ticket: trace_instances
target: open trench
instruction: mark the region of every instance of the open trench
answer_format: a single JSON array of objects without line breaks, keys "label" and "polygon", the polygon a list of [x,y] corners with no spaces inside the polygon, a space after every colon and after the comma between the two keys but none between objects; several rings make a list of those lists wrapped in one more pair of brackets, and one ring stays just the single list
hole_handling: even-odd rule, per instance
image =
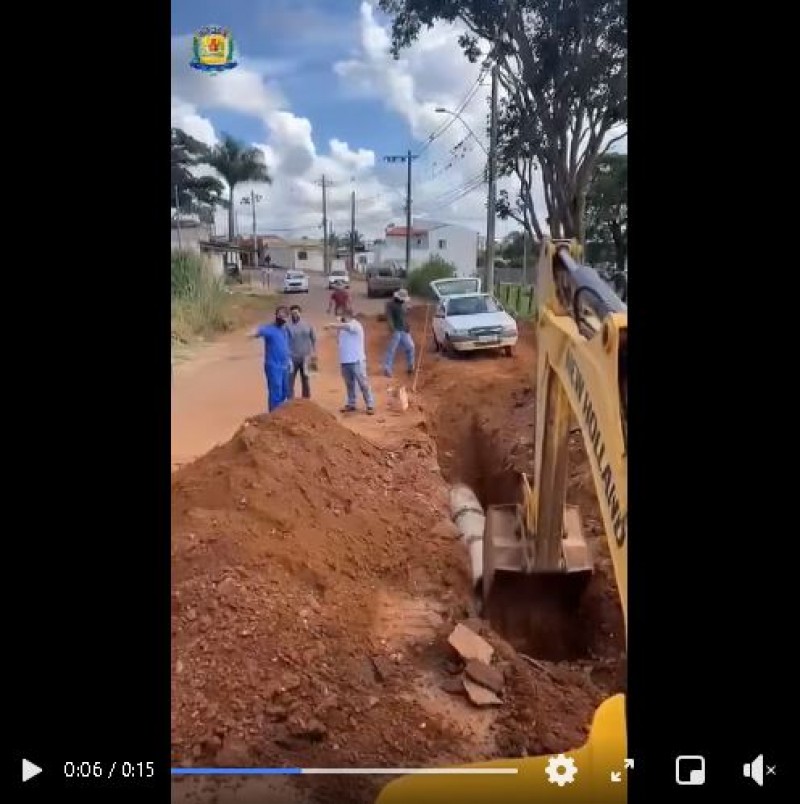
[{"label": "open trench", "polygon": [[[567,503],[580,506],[584,529],[594,558],[595,570],[592,575],[557,576],[498,573],[482,614],[496,632],[517,651],[540,661],[591,664],[590,676],[608,695],[625,689],[624,627],[596,501],[580,434],[574,434],[570,447],[570,484]],[[449,484],[463,483],[473,490],[485,512],[488,506],[513,504],[521,501],[520,471],[533,475],[533,389],[516,378],[501,377],[489,382],[481,375],[462,369],[457,380],[458,393],[448,393],[436,379],[422,392],[431,435],[436,443],[443,477]],[[455,368],[440,364],[440,370],[448,373]]]},{"label": "open trench", "polygon": [[[517,650],[536,659],[553,661],[588,659],[591,622],[582,616],[581,602],[587,581],[587,577],[531,575],[500,571],[495,578],[491,595],[482,612],[495,631]],[[463,483],[474,491],[484,511],[490,506],[521,503],[519,472],[508,465],[506,456],[478,412],[459,424],[465,431],[457,453],[451,453],[442,472],[449,483]],[[452,421],[447,428],[452,432]]]}]

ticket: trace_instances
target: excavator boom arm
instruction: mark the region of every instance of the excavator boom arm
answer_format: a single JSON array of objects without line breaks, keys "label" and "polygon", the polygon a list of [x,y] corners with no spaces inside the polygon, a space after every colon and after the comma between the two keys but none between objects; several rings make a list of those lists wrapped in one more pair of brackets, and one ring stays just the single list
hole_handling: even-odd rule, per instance
[{"label": "excavator boom arm", "polygon": [[527,496],[525,511],[529,570],[557,571],[570,563],[562,523],[566,495],[569,437],[573,416],[582,431],[612,559],[624,615],[627,623],[627,309],[591,270],[575,264],[567,244],[545,243],[537,277],[538,318],[537,323],[537,396],[534,483]]},{"label": "excavator boom arm", "polygon": [[[590,268],[577,264],[577,246],[563,242],[544,242],[536,279],[538,349],[534,483],[522,478],[523,505],[488,507],[484,538],[483,591],[488,596],[495,570],[508,559],[502,568],[528,572],[568,572],[580,564],[581,556],[571,555],[565,503],[568,474],[569,440],[573,421],[577,419],[589,459],[627,626],[627,308]],[[498,760],[480,766],[495,769],[513,767],[520,774],[506,777],[469,777],[459,789],[443,778],[408,777],[389,784],[377,804],[416,800],[442,801],[450,798],[482,804],[500,800],[526,802],[551,800],[546,757],[530,757],[519,760]],[[581,800],[625,801],[626,785],[608,786],[609,768],[621,767],[627,754],[624,695],[617,695],[604,702],[596,713],[588,743],[572,754],[586,781],[577,794]],[[499,526],[508,520],[509,507],[515,512],[510,521],[512,534],[495,544],[489,532],[493,514]]]}]

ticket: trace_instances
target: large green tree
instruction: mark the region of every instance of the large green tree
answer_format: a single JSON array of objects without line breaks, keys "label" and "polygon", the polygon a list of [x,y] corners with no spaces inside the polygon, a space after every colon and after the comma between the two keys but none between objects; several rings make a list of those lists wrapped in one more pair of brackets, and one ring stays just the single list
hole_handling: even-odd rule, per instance
[{"label": "large green tree", "polygon": [[[393,17],[392,43],[395,56],[417,38],[423,27],[430,27],[438,20],[461,21],[468,31],[458,39],[467,57],[473,62],[488,57],[496,61],[503,96],[499,117],[498,161],[501,174],[517,176],[521,188],[516,197],[501,196],[498,206],[501,215],[518,221],[539,240],[542,236],[545,221],[554,237],[576,237],[583,242],[586,193],[598,159],[615,140],[625,135],[621,129],[627,118],[627,0],[380,0],[380,7]],[[545,210],[535,209],[535,173],[539,172],[544,190]]]},{"label": "large green tree", "polygon": [[214,168],[227,184],[229,192],[228,207],[228,232],[229,242],[235,238],[235,206],[233,196],[236,186],[244,182],[253,182],[271,184],[272,180],[265,163],[263,152],[258,148],[248,146],[227,134],[223,134],[219,143],[215,146],[203,157],[202,162]]},{"label": "large green tree", "polygon": [[223,198],[224,186],[220,180],[212,176],[198,177],[192,172],[192,168],[203,163],[209,154],[209,148],[180,129],[175,128],[171,129],[171,206],[176,204],[176,191],[181,210],[198,213],[201,218],[207,218],[210,213],[213,217],[213,208],[217,205],[225,203]]},{"label": "large green tree", "polygon": [[586,216],[587,254],[591,258],[602,261],[607,254],[616,267],[616,272],[625,272],[627,257],[628,196],[627,181],[627,155],[619,154],[605,154],[598,162],[587,193]]},{"label": "large green tree", "polygon": [[[500,256],[507,261],[510,267],[517,269],[521,269],[526,268],[530,271],[530,266],[534,265],[538,257],[538,247],[537,243],[531,241],[529,234],[524,231],[513,231],[504,240],[500,248]],[[527,237],[527,243],[524,241]]]}]

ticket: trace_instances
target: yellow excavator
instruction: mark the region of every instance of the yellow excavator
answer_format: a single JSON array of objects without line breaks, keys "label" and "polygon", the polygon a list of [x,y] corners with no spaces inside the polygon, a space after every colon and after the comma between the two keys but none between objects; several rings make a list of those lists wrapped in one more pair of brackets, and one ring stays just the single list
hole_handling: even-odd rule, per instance
[{"label": "yellow excavator", "polygon": [[[581,248],[573,241],[549,240],[543,243],[535,280],[537,365],[534,482],[521,475],[520,503],[488,507],[483,542],[482,593],[485,605],[506,576],[563,576],[565,585],[580,584],[592,573],[593,561],[577,509],[566,505],[569,441],[573,421],[577,420],[588,455],[627,629],[627,307],[593,269],[580,263]],[[586,745],[556,757],[501,760],[475,764],[437,774],[403,777],[385,786],[376,804],[459,801],[463,804],[546,801],[573,802],[626,801],[627,775],[634,763],[626,755],[625,695],[617,695],[605,701],[596,712]]]}]

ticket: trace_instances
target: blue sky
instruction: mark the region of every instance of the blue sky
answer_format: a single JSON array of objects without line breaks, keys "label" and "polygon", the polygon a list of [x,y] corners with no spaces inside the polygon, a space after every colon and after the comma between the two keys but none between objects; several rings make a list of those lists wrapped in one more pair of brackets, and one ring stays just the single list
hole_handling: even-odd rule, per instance
[{"label": "blue sky", "polygon": [[[485,157],[489,83],[479,64],[469,64],[457,42],[464,26],[437,22],[396,60],[390,54],[390,20],[376,9],[376,0],[172,0],[172,125],[211,145],[225,132],[262,149],[273,184],[237,187],[237,207],[252,188],[262,197],[256,209],[259,232],[291,231],[311,237],[320,234],[321,194],[318,185],[323,174],[329,183],[328,211],[337,232],[348,228],[351,191],[357,194],[357,228],[369,237],[380,236],[387,226],[404,219],[405,169],[402,164],[387,165],[382,157],[412,150],[421,156],[414,164],[412,191],[414,216],[460,224],[484,234],[486,229]],[[190,69],[193,33],[211,24],[228,27],[235,39],[238,67],[215,77]],[[497,187],[515,196],[519,185],[512,177],[501,177]],[[519,227],[513,221],[496,221],[499,238]],[[461,110],[460,119],[443,116],[440,109]],[[542,190],[534,187],[538,209],[543,210]]]},{"label": "blue sky", "polygon": [[[172,0],[172,32],[177,35],[190,34],[205,25],[216,24],[228,27],[233,34],[239,54],[244,54],[244,62],[262,59],[266,61],[267,76],[271,73],[279,82],[293,112],[313,121],[316,140],[325,142],[334,137],[345,141],[356,147],[368,147],[379,153],[402,151],[415,143],[404,120],[378,100],[348,97],[348,93],[342,90],[332,71],[334,62],[347,58],[357,49],[359,36],[358,19],[360,2],[356,0]],[[247,140],[260,141],[264,139],[263,124],[251,117],[231,112],[210,111],[208,116],[218,130],[229,132]]]},{"label": "blue sky", "polygon": [[[357,193],[359,228],[369,236],[379,236],[387,225],[402,220],[405,189],[405,166],[385,164],[382,157],[411,150],[424,153],[415,163],[412,192],[415,216],[458,222],[480,232],[485,230],[485,189],[473,180],[481,174],[486,160],[476,142],[457,150],[467,134],[462,124],[452,125],[428,148],[423,143],[446,122],[436,107],[456,109],[470,92],[472,100],[462,114],[479,137],[485,132],[487,82],[479,82],[480,68],[467,62],[457,43],[458,27],[438,23],[397,61],[389,53],[389,20],[371,0],[175,0],[172,5],[172,124],[211,144],[224,132],[262,148],[274,183],[256,190],[264,196],[257,209],[258,230],[294,229],[310,236],[318,234],[320,213],[317,183],[323,174],[334,183],[328,201],[337,231],[345,227],[351,190]],[[234,37],[239,67],[215,78],[190,69],[192,34],[210,24],[226,26]]]}]

